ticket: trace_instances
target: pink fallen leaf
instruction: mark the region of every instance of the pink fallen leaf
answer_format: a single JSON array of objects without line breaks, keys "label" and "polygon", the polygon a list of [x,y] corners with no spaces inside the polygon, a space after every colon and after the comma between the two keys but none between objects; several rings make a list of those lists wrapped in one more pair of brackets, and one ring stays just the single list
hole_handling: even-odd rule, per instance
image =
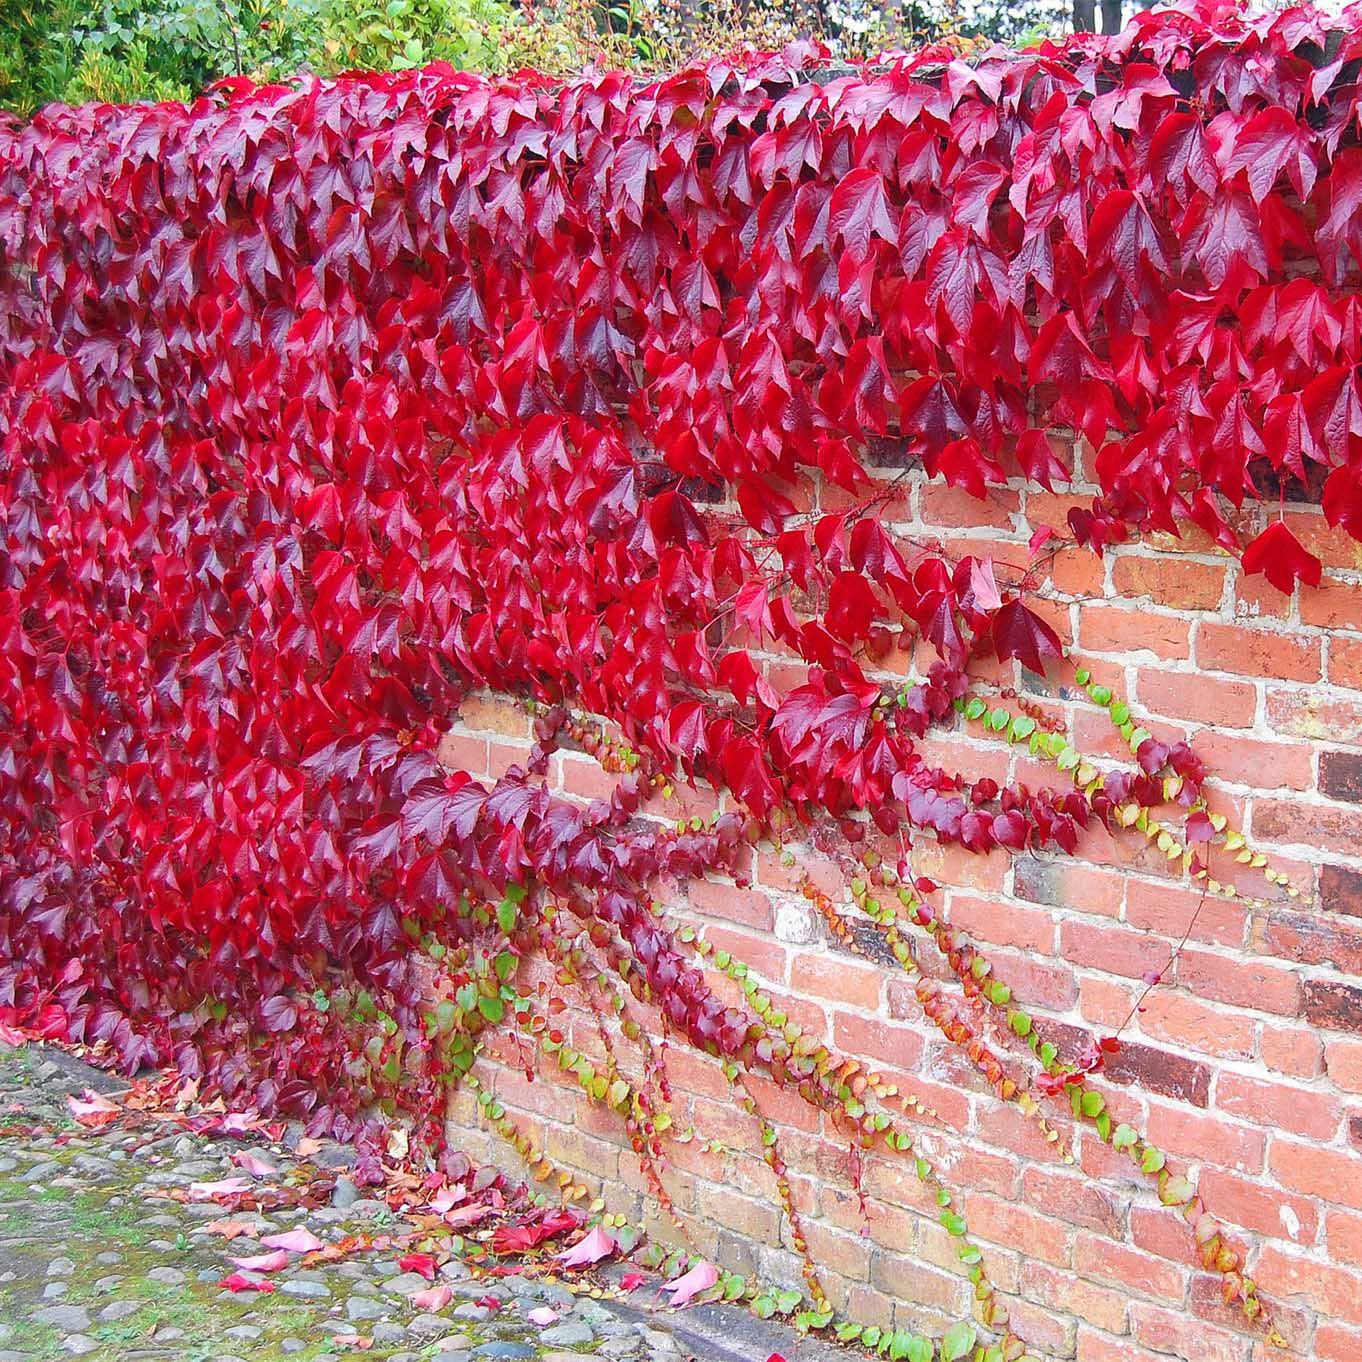
[{"label": "pink fallen leaf", "polygon": [[719,1275],[714,1265],[706,1261],[702,1261],[683,1275],[666,1284],[662,1289],[671,1293],[670,1304],[674,1307],[680,1307],[687,1304],[698,1294],[712,1287],[718,1280]]},{"label": "pink fallen leaf", "polygon": [[527,1317],[529,1321],[541,1327],[546,1327],[556,1323],[560,1316],[557,1312],[546,1306],[542,1306],[530,1311]]},{"label": "pink fallen leaf", "polygon": [[118,1117],[120,1110],[113,1102],[87,1089],[80,1097],[69,1095],[67,1100],[74,1119],[79,1123],[90,1128],[97,1128],[107,1125]]},{"label": "pink fallen leaf", "polygon": [[373,1345],[373,1338],[369,1336],[361,1336],[354,1334],[335,1335],[332,1341],[337,1345],[354,1348],[360,1351],[369,1351]]},{"label": "pink fallen leaf", "polygon": [[0,1043],[12,1048],[21,1048],[28,1042],[24,1033],[7,1024],[0,1023]]},{"label": "pink fallen leaf", "polygon": [[448,1212],[443,1213],[446,1224],[453,1228],[462,1228],[471,1226],[493,1214],[493,1208],[481,1203],[473,1203],[456,1207]]},{"label": "pink fallen leaf", "polygon": [[259,1118],[240,1113],[230,1113],[222,1118],[221,1128],[224,1133],[235,1134],[247,1133],[259,1124]]},{"label": "pink fallen leaf", "polygon": [[443,1189],[430,1199],[429,1205],[432,1212],[440,1215],[444,1215],[451,1211],[454,1207],[467,1199],[467,1193],[463,1189],[450,1187]]},{"label": "pink fallen leaf", "polygon": [[281,1249],[301,1253],[314,1252],[324,1247],[323,1242],[304,1227],[294,1230],[264,1237],[260,1241],[263,1247]]},{"label": "pink fallen leaf", "polygon": [[631,1272],[623,1275],[620,1281],[620,1288],[626,1292],[632,1292],[645,1283],[647,1279],[645,1273]]},{"label": "pink fallen leaf", "polygon": [[199,1201],[211,1201],[220,1197],[238,1194],[248,1189],[250,1185],[250,1180],[241,1176],[213,1181],[191,1183],[189,1189],[190,1200]]},{"label": "pink fallen leaf", "polygon": [[275,1283],[265,1280],[256,1280],[246,1276],[240,1272],[235,1272],[220,1280],[219,1285],[233,1292],[255,1292],[270,1293],[276,1291]]},{"label": "pink fallen leaf", "polygon": [[271,1163],[248,1151],[241,1151],[232,1155],[231,1162],[256,1178],[275,1177],[278,1171]]},{"label": "pink fallen leaf", "polygon": [[289,1255],[285,1250],[280,1249],[268,1253],[246,1257],[231,1257],[230,1261],[237,1267],[250,1272],[270,1273],[282,1270],[288,1265]]},{"label": "pink fallen leaf", "polygon": [[432,1287],[411,1293],[408,1298],[415,1307],[428,1312],[437,1312],[444,1309],[451,1302],[453,1294],[451,1288],[443,1283]]},{"label": "pink fallen leaf", "polygon": [[243,1220],[233,1220],[224,1218],[211,1221],[202,1228],[206,1233],[220,1235],[226,1238],[229,1242],[243,1235],[253,1237],[257,1234],[257,1227],[253,1221]]},{"label": "pink fallen leaf", "polygon": [[616,1239],[598,1227],[591,1229],[575,1246],[555,1255],[555,1259],[566,1267],[585,1267],[590,1266],[615,1253],[619,1246]]}]

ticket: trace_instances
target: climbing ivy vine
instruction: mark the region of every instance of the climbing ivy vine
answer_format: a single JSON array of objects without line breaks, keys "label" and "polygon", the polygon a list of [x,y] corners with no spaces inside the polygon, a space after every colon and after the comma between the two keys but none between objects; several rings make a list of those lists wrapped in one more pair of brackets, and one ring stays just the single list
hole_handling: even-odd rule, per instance
[{"label": "climbing ivy vine", "polygon": [[[977,495],[1010,478],[1048,489],[1067,480],[1065,429],[1090,444],[1099,493],[1069,513],[1068,538],[1093,548],[1191,524],[1286,591],[1321,568],[1279,517],[1258,532],[1242,507],[1315,480],[1328,522],[1362,538],[1361,150],[1356,131],[1362,24],[1295,10],[1261,21],[1210,9],[1140,15],[1127,32],[965,62],[939,47],[838,76],[812,48],[707,65],[643,84],[623,75],[492,80],[437,69],[265,87],[230,80],[192,105],[54,108],[0,130],[0,1020],[97,1047],[125,1069],[160,1062],[222,1094],[358,1142],[376,1178],[383,1123],[400,1115],[438,1159],[449,1087],[462,1082],[541,1174],[553,1170],[473,1070],[492,1044],[558,1068],[619,1115],[664,1211],[669,1046],[691,1045],[719,1062],[772,1174],[806,1271],[800,1322],[834,1325],[755,1075],[817,1106],[851,1146],[900,1156],[928,1190],[975,1286],[977,1312],[934,1341],[838,1321],[841,1332],[892,1357],[1014,1359],[1025,1353],[952,1196],[915,1140],[924,1105],[799,1029],[745,965],[667,915],[669,886],[712,872],[740,877],[751,848],[814,846],[843,869],[845,893],[803,892],[848,950],[874,939],[909,977],[921,1010],[996,1092],[1062,1142],[1052,1119],[1079,1121],[1144,1171],[1249,1319],[1271,1328],[1241,1260],[1191,1186],[1089,1086],[1119,1038],[1067,1059],[962,932],[941,916],[912,856],[924,837],[969,849],[1072,851],[1086,828],[1147,840],[1210,893],[1239,894],[1239,866],[1294,890],[1204,799],[1204,767],[1187,745],[1156,740],[1120,696],[1074,671],[1130,747],[1125,768],[1089,758],[1015,689],[986,697],[970,679],[990,657],[1068,676],[1072,665],[1035,597],[1054,536],[1022,575],[897,526],[883,466],[912,466]],[[488,785],[437,761],[439,743],[471,690],[520,696],[535,716],[532,757]],[[966,724],[1054,766],[1047,787],[970,782],[925,760],[924,736]],[[616,780],[607,799],[571,802],[543,780],[564,744],[595,755]],[[655,802],[687,780],[725,792],[724,813],[668,825]],[[556,1022],[565,989],[596,1011],[600,1053],[583,1055]],[[724,1278],[715,1289],[788,1312],[792,1299]],[[724,1002],[705,971],[735,980],[743,1002]],[[949,962],[950,983],[919,967],[925,951]]]}]

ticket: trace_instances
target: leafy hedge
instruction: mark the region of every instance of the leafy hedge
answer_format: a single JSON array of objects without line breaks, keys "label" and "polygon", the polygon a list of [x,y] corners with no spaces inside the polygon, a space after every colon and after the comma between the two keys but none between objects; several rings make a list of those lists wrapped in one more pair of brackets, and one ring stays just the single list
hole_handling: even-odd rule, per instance
[{"label": "leafy hedge", "polygon": [[[1124,34],[965,63],[935,48],[858,76],[823,79],[813,50],[695,68],[645,84],[616,73],[572,82],[415,72],[255,89],[242,81],[189,107],[75,108],[0,130],[0,516],[0,1017],[109,1046],[121,1065],[170,1059],[230,1094],[353,1135],[377,1097],[439,1105],[443,1077],[467,1072],[484,1028],[512,1018],[541,1035],[513,976],[522,957],[581,939],[679,1035],[841,1110],[835,1057],[717,996],[652,904],[657,881],[736,864],[745,844],[812,822],[859,856],[881,832],[905,849],[921,829],[972,849],[1071,846],[1092,819],[1123,827],[1172,796],[1194,815],[1187,846],[1212,841],[1195,757],[1118,718],[1138,765],[1103,777],[1057,736],[966,699],[969,663],[991,652],[1043,670],[1061,649],[1016,582],[887,531],[864,469],[887,454],[979,494],[1011,474],[1049,488],[1067,475],[1047,427],[1072,425],[1094,444],[1102,494],[1071,517],[1074,537],[1094,546],[1191,520],[1234,550],[1256,460],[1283,477],[1322,472],[1328,519],[1362,537],[1359,68],[1362,12],[1338,23],[1301,9],[1256,22],[1212,11],[1144,15]],[[535,767],[487,788],[438,768],[434,749],[466,689],[482,685],[540,704]],[[922,761],[916,741],[959,709],[1057,762],[1078,788],[971,787]],[[891,850],[853,893],[887,931],[938,930],[921,886]],[[671,833],[632,815],[680,769],[731,791],[739,811]],[[609,756],[617,793],[585,808],[551,797],[534,777],[567,736]],[[1244,555],[1285,587],[1320,566],[1277,522]],[[875,663],[924,637],[937,661],[911,685],[886,683]],[[996,1080],[988,1048],[933,994],[923,1007]],[[765,640],[808,666],[800,685],[778,687],[755,648]],[[618,750],[565,712],[574,705],[614,721],[629,743]],[[814,475],[845,490],[846,510],[808,511]],[[1048,1051],[1044,1091],[1082,1082]]]}]

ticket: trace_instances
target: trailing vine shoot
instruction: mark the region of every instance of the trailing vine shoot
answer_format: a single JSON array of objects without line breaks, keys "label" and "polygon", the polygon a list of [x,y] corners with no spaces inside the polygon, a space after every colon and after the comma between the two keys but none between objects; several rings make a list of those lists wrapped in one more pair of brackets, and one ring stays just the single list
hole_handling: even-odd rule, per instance
[{"label": "trailing vine shoot", "polygon": [[[1029,1356],[948,1185],[919,1143],[925,1104],[800,1028],[746,965],[667,912],[672,886],[810,844],[841,868],[841,893],[805,875],[801,890],[836,942],[896,963],[923,1014],[995,1094],[1056,1141],[1077,1121],[1148,1178],[1246,1323],[1273,1338],[1271,1314],[1211,1205],[1088,1081],[1122,1045],[1114,1034],[1071,1060],[943,912],[914,852],[930,839],[974,852],[1073,851],[1089,829],[1149,843],[1209,897],[1297,897],[1299,890],[1205,798],[1205,766],[1187,743],[1159,741],[1129,704],[1071,659],[1043,601],[1054,551],[1193,527],[1284,591],[1320,580],[1320,563],[1280,517],[1259,532],[1244,507],[1315,480],[1328,522],[1362,540],[1362,146],[1357,138],[1362,11],[1255,18],[1212,6],[1139,15],[1129,29],[966,62],[937,47],[839,75],[812,47],[709,64],[645,83],[623,75],[489,79],[440,68],[261,87],[231,79],[191,105],[53,107],[0,130],[0,1022],[96,1047],[121,1069],[166,1065],[210,1091],[360,1144],[362,1175],[378,1179],[386,1122],[411,1121],[414,1151],[443,1161],[450,1088],[465,1085],[539,1173],[552,1167],[474,1071],[482,1053],[561,1070],[621,1120],[657,1205],[668,1212],[669,1046],[715,1059],[771,1173],[805,1274],[802,1298],[723,1278],[715,1288],[912,1361]],[[974,1286],[975,1311],[935,1339],[838,1318],[820,1280],[762,1082],[813,1105],[852,1150],[890,1152],[924,1184]],[[982,497],[1006,481],[1052,490],[1071,476],[1057,432],[1082,437],[1100,493],[1017,569],[895,528],[886,459]],[[486,689],[524,701],[534,718],[533,757],[492,784],[441,764],[440,743],[469,694]],[[1062,678],[1108,714],[1128,762],[1081,750],[1013,685],[984,695],[976,678],[990,661]],[[960,725],[1022,749],[1050,773],[1040,785],[968,780],[923,755],[928,736]],[[608,798],[571,801],[544,779],[562,747],[591,753],[614,780]],[[687,781],[722,793],[714,816],[667,821],[657,811]],[[563,989],[596,1017],[598,1048],[584,1054],[557,1023]]]}]

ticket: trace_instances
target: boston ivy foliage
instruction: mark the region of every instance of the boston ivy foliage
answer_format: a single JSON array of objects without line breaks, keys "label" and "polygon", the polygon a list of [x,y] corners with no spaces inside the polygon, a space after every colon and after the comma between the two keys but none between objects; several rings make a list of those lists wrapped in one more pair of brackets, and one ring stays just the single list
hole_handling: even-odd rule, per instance
[{"label": "boston ivy foliage", "polygon": [[[887,451],[977,495],[1011,474],[1049,488],[1069,473],[1046,431],[1070,425],[1094,445],[1101,495],[1069,517],[1074,538],[1095,547],[1191,521],[1286,588],[1320,569],[1283,523],[1242,544],[1235,510],[1255,497],[1254,459],[1287,477],[1322,472],[1326,518],[1362,538],[1361,148],[1355,132],[1362,25],[1298,10],[1257,22],[1208,10],[1143,16],[1125,33],[966,64],[937,49],[832,80],[812,49],[704,66],[663,79],[493,80],[435,70],[263,88],[233,81],[192,105],[58,110],[0,129],[0,641],[0,1019],[105,1047],[121,1066],[169,1061],[228,1095],[367,1143],[399,1100],[436,1148],[447,1080],[465,1077],[493,1028],[526,1038],[625,1118],[660,1200],[666,1064],[635,1009],[654,1005],[662,1031],[718,1056],[753,1120],[802,1246],[775,1133],[744,1083],[760,1072],[822,1106],[857,1145],[895,1150],[932,1186],[1003,1356],[1019,1355],[962,1219],[896,1115],[914,1104],[799,1031],[739,963],[665,920],[658,884],[740,867],[752,844],[812,839],[847,867],[850,903],[805,891],[849,948],[867,922],[915,981],[924,1014],[961,1047],[998,1094],[1035,1116],[1054,1097],[1155,1180],[1250,1319],[1263,1307],[1194,1191],[1085,1084],[1113,1042],[1065,1062],[964,937],[936,916],[910,856],[919,831],[972,850],[1072,847],[1087,824],[1134,830],[1217,892],[1210,849],[1264,865],[1201,799],[1199,760],[1151,738],[1117,696],[1079,675],[1131,746],[1130,770],[1099,771],[1019,697],[992,707],[969,693],[970,664],[994,654],[1038,671],[1061,664],[1061,643],[1014,580],[886,530],[868,462]],[[476,686],[526,697],[537,715],[535,756],[489,788],[436,762],[440,736]],[[1054,789],[969,784],[923,760],[917,742],[935,725],[972,722],[1056,765]],[[519,965],[543,955],[600,1010],[606,1064],[571,1050]],[[611,798],[575,805],[538,779],[569,740],[619,776]],[[668,828],[636,815],[683,775],[728,791],[732,811]],[[620,1068],[606,1017],[644,1051],[642,1081]],[[879,664],[921,645],[914,682],[887,683]],[[929,944],[952,964],[952,990],[916,970]],[[805,665],[797,684],[764,666],[762,646]],[[876,1330],[870,1343],[901,1357],[932,1351]],[[976,1347],[965,1321],[937,1345],[953,1358]],[[730,974],[746,1002],[724,1002],[703,967]],[[811,1263],[812,1322],[829,1315]],[[529,1148],[487,1092],[487,1114]]]}]

